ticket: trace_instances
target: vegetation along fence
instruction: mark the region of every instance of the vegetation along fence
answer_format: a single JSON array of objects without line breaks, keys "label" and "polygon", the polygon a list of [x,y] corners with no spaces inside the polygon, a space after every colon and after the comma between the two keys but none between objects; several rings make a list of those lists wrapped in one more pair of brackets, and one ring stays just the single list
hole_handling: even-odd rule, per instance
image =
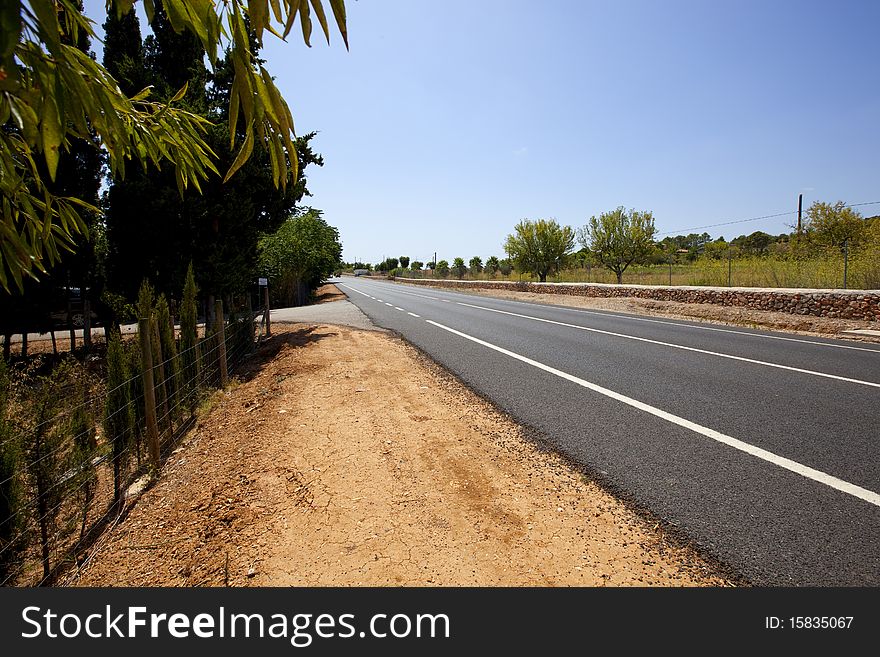
[{"label": "vegetation along fence", "polygon": [[105,372],[97,374],[71,355],[47,366],[37,364],[27,371],[11,371],[0,358],[0,585],[42,585],[55,583],[71,566],[80,563],[88,547],[127,512],[128,493],[158,473],[162,455],[192,426],[199,404],[226,384],[227,375],[255,348],[253,315],[224,317],[222,305],[218,300],[213,325],[197,331],[194,306],[183,305],[179,336],[175,331],[164,297],[154,301],[150,289],[143,290],[138,304],[140,333],[132,339],[124,339],[118,330],[108,335]]}]

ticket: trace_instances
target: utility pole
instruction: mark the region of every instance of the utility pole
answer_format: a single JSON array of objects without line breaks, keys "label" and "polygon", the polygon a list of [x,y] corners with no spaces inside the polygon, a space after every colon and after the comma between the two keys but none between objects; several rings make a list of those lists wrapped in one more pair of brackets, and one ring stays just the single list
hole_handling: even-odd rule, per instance
[{"label": "utility pole", "polygon": [[797,226],[797,233],[800,237],[802,230],[802,203],[803,195],[801,192],[798,196],[798,203]]}]

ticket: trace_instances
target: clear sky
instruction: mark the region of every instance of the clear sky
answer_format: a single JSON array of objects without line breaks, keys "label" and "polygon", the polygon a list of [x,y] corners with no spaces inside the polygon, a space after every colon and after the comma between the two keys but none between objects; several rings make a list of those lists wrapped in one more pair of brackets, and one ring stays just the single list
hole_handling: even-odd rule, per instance
[{"label": "clear sky", "polygon": [[[880,202],[880,70],[877,52],[880,3],[874,0],[783,1],[779,0],[530,0],[347,0],[350,51],[334,31],[329,48],[316,30],[310,50],[294,31],[286,44],[268,36],[264,56],[294,115],[298,134],[319,130],[313,146],[325,156],[325,168],[309,171],[310,202],[340,231],[346,260],[378,261],[384,256],[408,255],[419,260],[501,256],[503,240],[521,218],[550,218],[578,228],[591,216],[620,205],[653,211],[659,233],[674,233],[721,222],[795,210],[798,193],[803,193],[805,207],[814,201]],[[705,230],[729,238],[754,231],[787,232],[794,215]],[[86,12],[101,23],[103,0],[90,0]],[[862,209],[867,216],[880,213],[877,205]]]}]

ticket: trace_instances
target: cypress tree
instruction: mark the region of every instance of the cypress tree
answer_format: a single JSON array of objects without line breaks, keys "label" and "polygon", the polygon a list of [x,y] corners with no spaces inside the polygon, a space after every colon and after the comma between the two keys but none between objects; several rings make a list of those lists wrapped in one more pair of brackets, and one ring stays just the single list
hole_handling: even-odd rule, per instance
[{"label": "cypress tree", "polygon": [[195,280],[192,263],[190,263],[187,271],[181,306],[180,321],[181,332],[180,341],[181,366],[183,377],[184,394],[189,411],[194,411],[197,400],[196,392],[199,376],[199,363],[197,325],[197,299],[198,291]]}]

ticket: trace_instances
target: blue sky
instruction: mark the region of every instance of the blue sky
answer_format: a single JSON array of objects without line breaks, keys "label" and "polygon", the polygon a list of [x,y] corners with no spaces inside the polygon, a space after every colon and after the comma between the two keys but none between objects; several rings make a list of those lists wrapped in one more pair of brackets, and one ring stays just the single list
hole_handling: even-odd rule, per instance
[{"label": "blue sky", "polygon": [[[291,107],[299,134],[319,130],[314,146],[325,157],[324,169],[309,170],[310,204],[324,210],[327,221],[340,229],[345,259],[375,262],[386,256],[408,255],[417,259],[502,255],[501,242],[520,218],[550,218],[578,228],[593,215],[620,205],[653,211],[659,233],[686,232],[705,225],[794,210],[800,192],[807,207],[813,200],[864,202],[880,200],[880,73],[876,55],[880,2],[845,0],[831,2],[634,0],[522,2],[518,0],[348,0],[349,52],[334,31],[330,47],[315,33],[312,48],[306,48],[295,31],[287,43],[267,38],[267,66]],[[708,229],[709,234],[730,237],[756,230],[787,232],[792,216]],[[88,15],[103,23],[102,0],[86,2]],[[880,213],[878,205],[862,209],[867,216]]]}]

